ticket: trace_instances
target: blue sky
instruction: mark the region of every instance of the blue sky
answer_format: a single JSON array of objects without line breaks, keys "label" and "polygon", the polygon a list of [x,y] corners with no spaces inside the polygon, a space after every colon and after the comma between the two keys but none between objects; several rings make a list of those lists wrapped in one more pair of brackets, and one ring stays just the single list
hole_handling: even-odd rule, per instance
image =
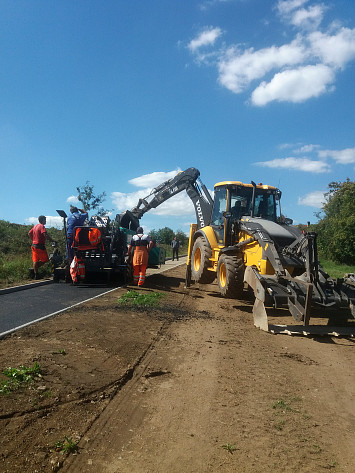
[{"label": "blue sky", "polygon": [[[37,223],[38,214],[46,214],[49,225],[58,223],[57,209],[69,209],[69,203],[75,201],[76,187],[90,182],[98,193],[107,192],[106,206],[115,214],[132,207],[154,187],[181,170],[194,166],[200,170],[202,182],[211,190],[216,182],[226,180],[255,181],[279,187],[283,191],[282,212],[297,223],[314,222],[329,182],[354,179],[355,159],[355,2],[346,0],[321,1],[303,0],[138,0],[1,0],[0,5],[0,100],[1,219],[17,223]],[[145,215],[141,222],[147,230],[167,226],[185,231],[194,219],[193,207],[184,192]]]}]

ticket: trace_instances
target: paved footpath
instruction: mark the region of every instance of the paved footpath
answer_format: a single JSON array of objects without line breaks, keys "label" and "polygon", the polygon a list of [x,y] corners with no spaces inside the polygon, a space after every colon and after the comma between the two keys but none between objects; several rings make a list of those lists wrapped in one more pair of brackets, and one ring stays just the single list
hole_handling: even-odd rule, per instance
[{"label": "paved footpath", "polygon": [[[106,286],[88,286],[82,285],[74,286],[63,282],[59,283],[54,283],[51,281],[43,281],[42,285],[35,284],[11,288],[11,292],[4,291],[0,291],[0,338],[22,327],[57,314],[88,300],[102,295],[118,288],[109,288]],[[159,267],[147,269],[147,278],[151,275],[167,271],[181,264],[186,264],[186,256],[176,261],[168,260]]]}]

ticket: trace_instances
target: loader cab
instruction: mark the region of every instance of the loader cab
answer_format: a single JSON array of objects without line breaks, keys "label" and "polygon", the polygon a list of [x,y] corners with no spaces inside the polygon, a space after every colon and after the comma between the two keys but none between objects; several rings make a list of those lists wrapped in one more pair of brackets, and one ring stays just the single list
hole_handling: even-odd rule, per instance
[{"label": "loader cab", "polygon": [[237,224],[238,221],[254,217],[277,222],[277,203],[280,199],[281,192],[274,187],[255,183],[247,184],[237,181],[228,181],[215,184],[214,193],[214,204],[211,219],[211,225],[213,228],[219,245],[223,246],[231,244],[230,237],[232,224]]}]

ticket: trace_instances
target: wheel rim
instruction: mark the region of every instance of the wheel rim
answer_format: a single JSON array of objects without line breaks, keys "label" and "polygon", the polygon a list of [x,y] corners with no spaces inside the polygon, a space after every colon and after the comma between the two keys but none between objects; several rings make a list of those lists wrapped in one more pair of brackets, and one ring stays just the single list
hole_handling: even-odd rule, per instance
[{"label": "wheel rim", "polygon": [[194,267],[194,270],[197,271],[200,269],[201,265],[201,250],[200,248],[196,248],[196,250],[194,254],[194,259],[193,263]]},{"label": "wheel rim", "polygon": [[222,263],[220,264],[219,273],[219,280],[222,287],[225,287],[226,283],[226,268],[224,263]]}]

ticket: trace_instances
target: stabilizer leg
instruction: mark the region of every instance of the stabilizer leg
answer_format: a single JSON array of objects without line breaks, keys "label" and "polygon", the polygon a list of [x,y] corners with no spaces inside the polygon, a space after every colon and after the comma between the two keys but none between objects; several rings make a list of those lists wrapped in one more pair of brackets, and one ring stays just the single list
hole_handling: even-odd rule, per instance
[{"label": "stabilizer leg", "polygon": [[265,290],[258,277],[256,273],[252,267],[247,267],[245,271],[244,277],[244,281],[248,283],[250,287],[252,287],[255,296],[255,300],[253,310],[254,325],[264,331],[269,331],[269,327],[267,317],[267,315],[264,303],[265,301]]}]

